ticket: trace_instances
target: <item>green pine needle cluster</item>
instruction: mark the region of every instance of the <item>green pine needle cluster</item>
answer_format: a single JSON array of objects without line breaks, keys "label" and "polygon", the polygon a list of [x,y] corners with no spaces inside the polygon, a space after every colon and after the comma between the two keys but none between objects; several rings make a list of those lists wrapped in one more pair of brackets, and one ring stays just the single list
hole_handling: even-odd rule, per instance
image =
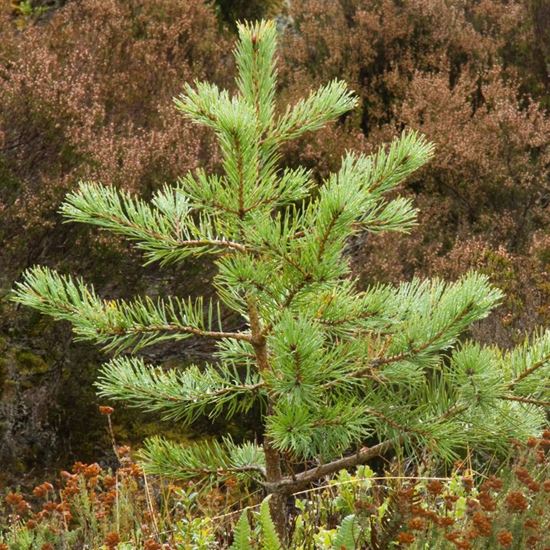
[{"label": "green pine needle cluster", "polygon": [[[282,109],[276,102],[276,28],[272,21],[240,25],[236,51],[237,93],[233,95],[208,83],[189,84],[175,101],[176,110],[193,122],[213,129],[223,157],[220,174],[207,174],[201,169],[158,191],[150,203],[107,185],[83,182],[67,198],[60,211],[68,221],[87,223],[129,238],[143,251],[147,262],[179,263],[191,256],[214,254],[217,270],[214,282],[218,302],[172,298],[104,301],[84,282],[42,267],[28,269],[15,291],[15,301],[72,324],[77,337],[116,352],[132,352],[169,340],[202,337],[216,340],[217,349],[212,364],[175,372],[147,364],[138,357],[119,355],[102,367],[97,384],[102,397],[118,400],[188,426],[200,417],[231,417],[250,411],[256,403],[264,433],[263,444],[208,441],[184,448],[156,437],[146,442],[142,456],[148,472],[212,483],[234,474],[262,484],[274,494],[374,456],[364,449],[365,441],[379,440],[381,452],[402,444],[411,452],[428,450],[449,461],[467,447],[491,451],[505,448],[510,437],[522,438],[540,429],[549,398],[550,332],[541,333],[508,353],[463,340],[470,325],[486,317],[503,297],[482,274],[470,273],[454,283],[415,280],[398,286],[378,285],[359,291],[344,251],[350,237],[361,232],[408,231],[415,225],[416,212],[410,200],[387,195],[432,158],[434,147],[416,132],[406,131],[389,146],[370,156],[348,152],[339,170],[318,186],[307,169],[280,167],[282,144],[339,119],[354,107],[356,99],[344,82],[334,80],[295,104]],[[235,333],[221,326],[221,310],[231,310],[241,316],[247,327]]]}]

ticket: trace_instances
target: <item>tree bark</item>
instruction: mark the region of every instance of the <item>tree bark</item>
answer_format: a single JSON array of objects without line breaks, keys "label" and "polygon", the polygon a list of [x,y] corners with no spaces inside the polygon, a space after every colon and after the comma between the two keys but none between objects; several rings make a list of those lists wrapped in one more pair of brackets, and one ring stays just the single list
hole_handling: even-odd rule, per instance
[{"label": "tree bark", "polygon": [[[278,488],[283,478],[281,466],[281,455],[271,444],[269,437],[265,435],[263,444],[266,466],[266,478],[267,482],[273,489],[268,491],[271,495],[269,503],[271,516],[279,536],[284,544],[286,543],[288,531],[287,524],[286,493]],[[257,365],[260,372],[265,371],[269,369],[269,360],[266,339],[263,333],[262,326],[254,300],[249,298],[248,303],[249,320],[251,335],[251,343],[254,349]],[[268,417],[271,413],[272,407],[272,403],[268,394],[268,409],[267,411]]]},{"label": "tree bark", "polygon": [[371,447],[365,447],[356,453],[304,471],[297,474],[291,477],[285,477],[281,476],[278,481],[270,481],[266,474],[267,481],[264,485],[269,492],[288,495],[308,487],[311,483],[336,472],[363,464],[376,457],[381,456],[393,448],[400,438],[396,440],[388,440]]},{"label": "tree bark", "polygon": [[263,445],[266,463],[266,478],[268,483],[275,489],[267,492],[272,495],[269,502],[271,516],[281,541],[285,544],[287,540],[288,531],[286,502],[287,496],[285,492],[278,489],[279,485],[283,478],[281,467],[281,458],[279,452],[271,446],[268,436],[266,437]]}]

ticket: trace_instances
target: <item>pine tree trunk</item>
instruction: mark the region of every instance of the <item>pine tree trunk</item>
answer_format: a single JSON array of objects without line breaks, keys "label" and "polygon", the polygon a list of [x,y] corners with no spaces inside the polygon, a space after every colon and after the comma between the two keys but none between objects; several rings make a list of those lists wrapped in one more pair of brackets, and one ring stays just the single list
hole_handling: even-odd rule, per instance
[{"label": "pine tree trunk", "polygon": [[[271,497],[269,503],[271,516],[283,545],[287,542],[287,517],[286,502],[287,498],[285,494],[276,491],[271,493]],[[269,483],[275,483],[280,482],[282,478],[281,461],[280,454],[271,446],[267,437],[264,441],[264,449],[266,465],[266,478]]]},{"label": "pine tree trunk", "polygon": [[[253,299],[249,299],[248,304],[249,319],[252,339],[251,342],[255,352],[257,365],[260,372],[269,370],[269,362],[266,338],[263,334],[261,323],[255,303]],[[287,533],[286,495],[283,492],[271,491],[270,508],[271,516],[283,544],[286,544]],[[269,437],[265,437],[263,445],[266,467],[266,482],[276,484],[282,480],[281,458],[280,454],[276,449],[272,447]],[[268,396],[268,400],[267,415],[271,414],[273,404]]]}]

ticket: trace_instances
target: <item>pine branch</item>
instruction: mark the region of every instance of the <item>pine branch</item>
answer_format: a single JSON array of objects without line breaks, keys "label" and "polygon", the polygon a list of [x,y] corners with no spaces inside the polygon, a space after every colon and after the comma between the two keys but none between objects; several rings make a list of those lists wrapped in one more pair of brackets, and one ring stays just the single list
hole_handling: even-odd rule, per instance
[{"label": "pine branch", "polygon": [[[198,336],[215,339],[230,339],[250,341],[250,334],[245,332],[238,333],[213,330],[214,312],[211,304],[205,316],[202,298],[194,302],[173,298],[154,301],[149,298],[139,298],[131,302],[119,300],[101,300],[96,294],[93,287],[88,287],[80,280],[74,281],[71,277],[63,276],[47,268],[35,267],[26,271],[23,276],[23,282],[17,283],[14,301],[34,308],[59,320],[68,320],[73,326],[73,330],[80,340],[94,341],[104,346],[104,349],[120,351],[127,348],[137,350],[170,339],[184,339],[193,336]],[[221,314],[217,310],[217,319]]]},{"label": "pine branch", "polygon": [[[405,314],[405,320],[390,327],[391,334],[395,334],[391,348],[406,347],[403,351],[390,355],[371,360],[365,369],[357,371],[354,376],[359,377],[370,372],[371,369],[403,361],[417,361],[430,358],[454,344],[460,333],[472,323],[487,316],[493,307],[500,301],[502,294],[497,290],[489,286],[487,278],[471,272],[458,282],[451,285],[445,285],[436,280],[429,285],[419,285],[418,282],[402,285],[396,297],[401,300],[403,310],[397,314]],[[408,320],[406,310],[408,299],[411,304],[422,301],[426,304],[425,310],[415,306]],[[425,331],[427,338],[418,341],[418,331]],[[420,317],[416,311],[423,311]],[[413,336],[409,336],[409,330]]]},{"label": "pine branch", "polygon": [[365,406],[358,400],[348,397],[348,400],[335,400],[325,403],[319,399],[297,402],[282,395],[272,413],[266,420],[266,431],[270,438],[274,447],[281,452],[288,452],[298,460],[309,459],[320,456],[326,460],[344,452],[349,448],[363,441],[372,434],[372,421],[369,417]]},{"label": "pine branch", "polygon": [[536,406],[540,407],[549,408],[550,406],[550,401],[545,401],[532,398],[523,397],[519,396],[507,395],[498,397],[503,400],[514,401],[521,403],[537,405]]},{"label": "pine branch", "polygon": [[182,371],[172,369],[167,371],[161,368],[145,364],[141,358],[120,357],[112,360],[101,369],[96,385],[99,395],[117,401],[122,401],[145,411],[162,413],[162,419],[181,422],[185,425],[189,425],[203,415],[213,420],[223,414],[228,420],[237,414],[247,413],[261,395],[264,385],[257,375],[248,372],[241,376],[235,368],[228,365],[207,366],[201,369],[195,366],[189,367]]},{"label": "pine branch", "polygon": [[[284,216],[277,219],[281,231],[276,233],[266,228],[258,230],[257,242],[312,281],[324,281],[341,278],[347,272],[347,266],[342,257],[345,241],[355,230],[383,230],[408,231],[415,222],[416,211],[412,207],[409,200],[399,199],[385,203],[381,201],[380,196],[400,183],[414,170],[428,161],[432,153],[431,146],[415,133],[408,133],[393,142],[387,155],[382,148],[373,161],[371,157],[349,155],[345,158],[339,171],[332,175],[320,191],[318,199],[310,203],[303,212],[297,215],[291,210],[285,211]],[[311,228],[307,233],[303,227]]]},{"label": "pine branch", "polygon": [[404,131],[399,138],[393,141],[387,151],[381,147],[376,154],[368,157],[362,155],[355,158],[355,164],[356,170],[363,175],[365,188],[372,195],[379,196],[393,189],[411,174],[429,161],[434,154],[434,145],[426,140],[424,136],[415,131]]},{"label": "pine branch", "polygon": [[293,107],[288,109],[278,122],[274,131],[274,139],[278,142],[292,140],[307,132],[318,130],[327,123],[335,119],[353,108],[357,102],[356,98],[348,91],[347,86],[343,81],[334,80],[325,86],[314,92],[306,99],[302,99]]},{"label": "pine branch", "polygon": [[160,437],[154,437],[146,440],[139,456],[147,473],[166,477],[183,481],[194,480],[199,484],[209,486],[218,484],[229,478],[237,477],[244,483],[253,480],[259,481],[265,477],[265,463],[264,454],[261,448],[251,443],[237,445],[229,438],[224,438],[221,442],[213,441],[203,441],[190,445],[183,445],[171,442]]},{"label": "pine branch", "polygon": [[407,233],[417,224],[417,210],[412,205],[412,200],[400,197],[389,202],[383,202],[375,203],[372,208],[363,215],[360,222],[352,224],[353,231],[368,231],[374,233],[385,231],[393,231]]},{"label": "pine branch", "polygon": [[535,362],[528,368],[524,370],[511,382],[507,386],[512,389],[525,379],[529,377],[550,363],[550,353],[539,360]]},{"label": "pine branch", "polygon": [[381,420],[385,424],[396,430],[398,433],[405,434],[414,434],[424,436],[427,434],[426,430],[421,430],[421,429],[412,427],[398,422],[393,419],[388,415],[383,413],[383,412],[372,407],[365,407],[365,413],[377,418]]},{"label": "pine branch", "polygon": [[508,381],[506,388],[512,394],[518,397],[546,401],[550,398],[550,386],[548,382],[548,375],[550,371],[550,330],[534,334],[535,335],[507,353],[502,355],[501,364],[507,375]]},{"label": "pine branch", "polygon": [[204,82],[195,82],[193,86],[185,83],[183,93],[174,99],[174,104],[179,111],[196,123],[218,130],[220,126],[220,120],[226,110],[231,107],[231,100],[227,91],[220,91],[216,85]]},{"label": "pine branch", "polygon": [[181,261],[192,255],[218,252],[222,250],[232,250],[246,253],[246,247],[240,243],[216,237],[212,231],[214,222],[204,217],[198,225],[191,215],[192,208],[187,200],[181,193],[167,188],[155,195],[151,206],[123,191],[93,183],[81,182],[77,191],[69,194],[60,211],[70,221],[91,224],[129,238],[138,243],[137,247],[143,251],[150,262],[159,260],[164,263]]}]

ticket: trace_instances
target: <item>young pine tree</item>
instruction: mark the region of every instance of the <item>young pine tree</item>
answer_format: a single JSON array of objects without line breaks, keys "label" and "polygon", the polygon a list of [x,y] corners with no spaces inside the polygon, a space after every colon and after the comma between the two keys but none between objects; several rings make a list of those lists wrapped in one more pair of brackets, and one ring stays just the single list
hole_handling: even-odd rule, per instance
[{"label": "young pine tree", "polygon": [[[233,96],[207,82],[185,87],[175,106],[185,117],[213,129],[220,143],[223,172],[210,175],[201,170],[158,192],[150,203],[108,186],[84,182],[67,198],[60,211],[68,220],[92,224],[134,240],[150,262],[179,263],[191,256],[214,255],[218,271],[213,282],[220,302],[208,303],[175,297],[106,301],[83,282],[40,266],[29,269],[15,291],[15,300],[56,318],[70,321],[78,339],[93,341],[114,352],[133,352],[164,341],[200,337],[216,340],[217,350],[211,364],[174,371],[146,364],[138,355],[118,355],[101,368],[98,383],[99,395],[156,413],[185,427],[201,416],[230,418],[252,409],[261,411],[262,441],[237,444],[228,438],[183,447],[156,436],[146,441],[141,455],[147,472],[217,484],[230,476],[262,485],[269,494],[273,520],[282,534],[286,530],[285,503],[289,494],[337,470],[361,464],[396,447],[432,453],[451,460],[467,447],[486,450],[505,449],[510,437],[520,438],[539,429],[544,420],[550,350],[549,332],[509,352],[458,340],[471,324],[487,316],[502,296],[483,276],[471,273],[455,283],[414,280],[396,287],[377,285],[358,291],[345,254],[347,239],[361,232],[408,231],[415,222],[415,211],[408,199],[385,196],[430,159],[433,147],[415,132],[408,132],[373,156],[347,154],[339,170],[317,187],[307,169],[279,167],[281,145],[318,128],[352,110],[356,101],[343,82],[333,81],[281,112],[276,106],[275,25],[266,22],[240,26],[236,53],[238,92]],[[240,314],[247,327],[238,333],[220,326],[220,307]]]}]

